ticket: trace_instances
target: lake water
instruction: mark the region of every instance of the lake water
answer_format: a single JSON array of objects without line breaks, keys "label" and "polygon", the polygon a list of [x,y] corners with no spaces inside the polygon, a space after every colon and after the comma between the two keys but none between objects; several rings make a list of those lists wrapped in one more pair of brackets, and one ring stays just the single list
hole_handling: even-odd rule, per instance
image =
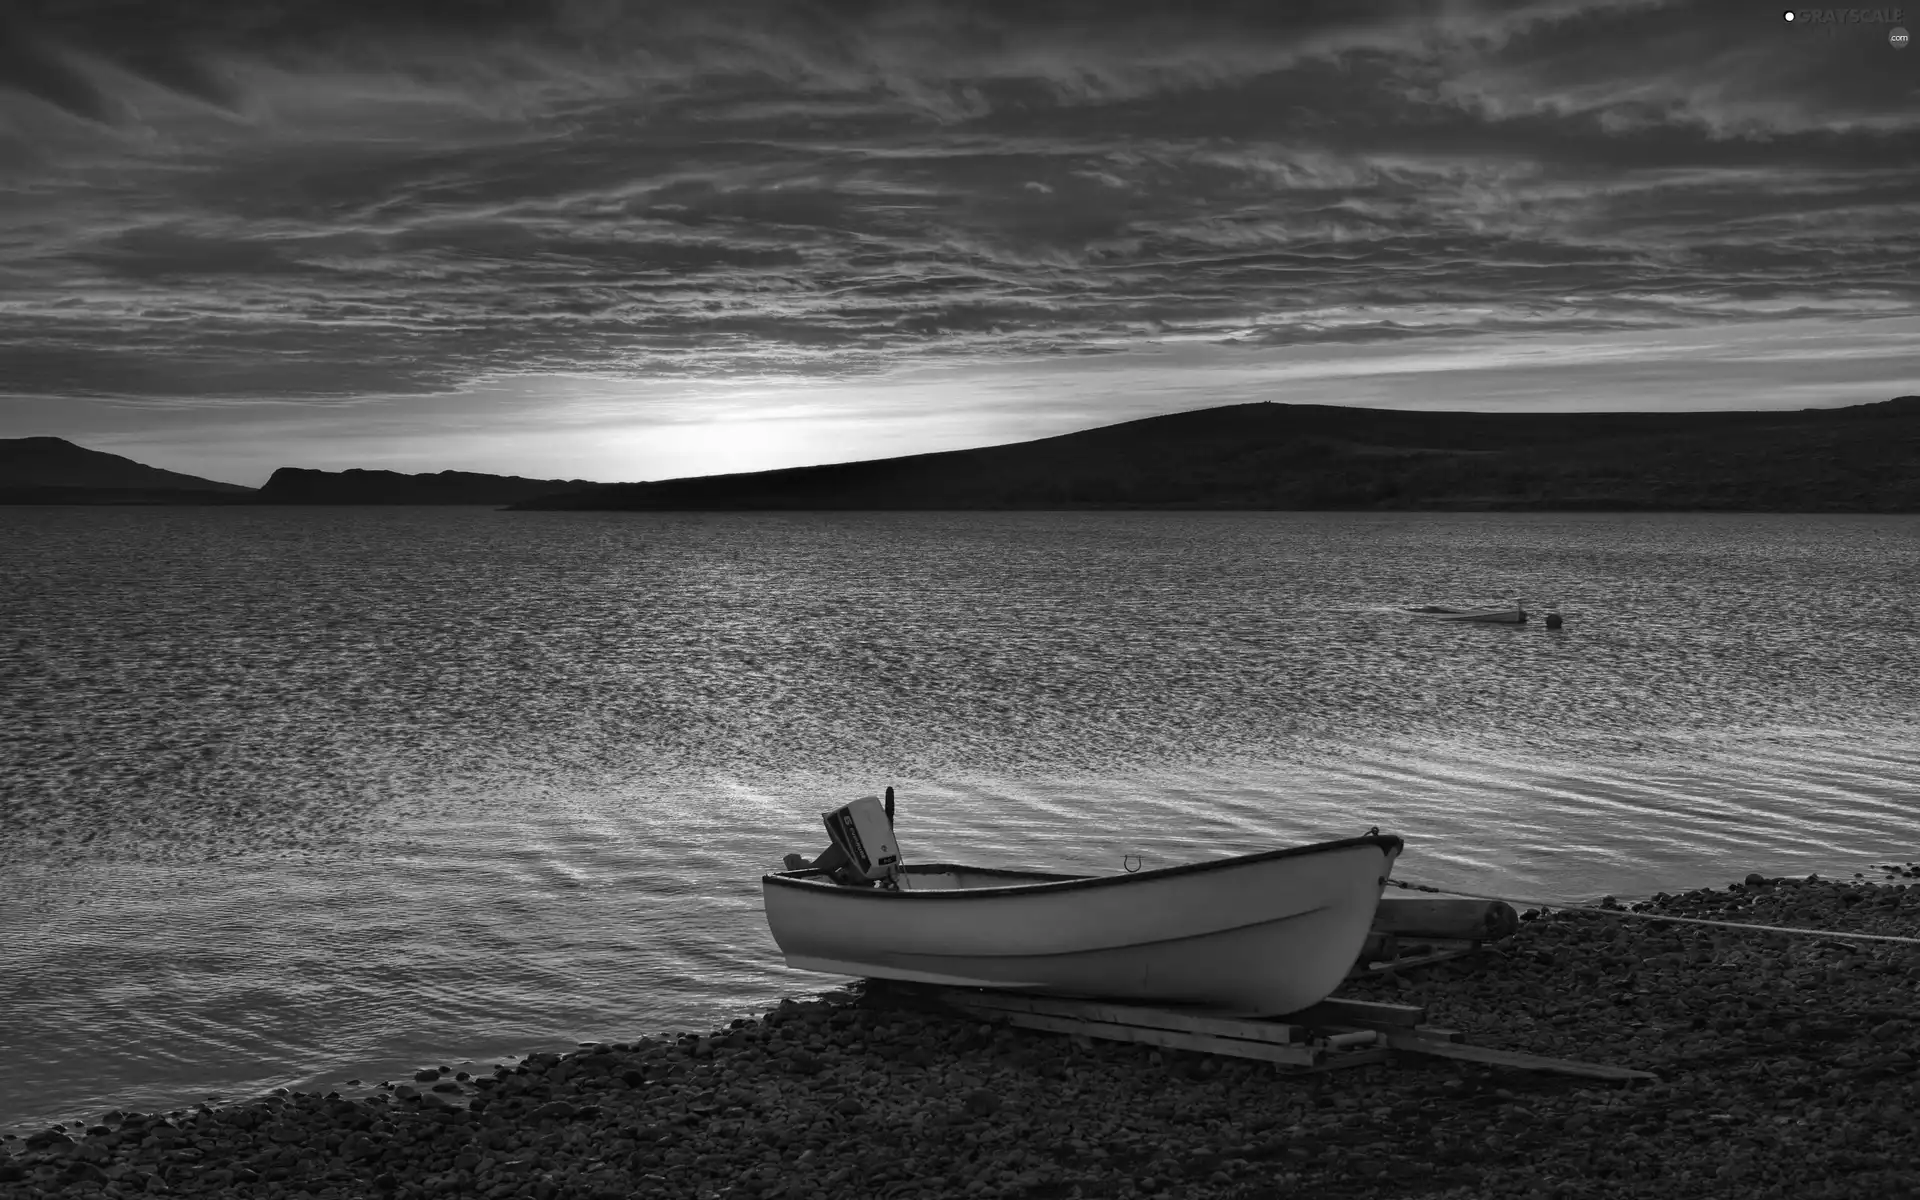
[{"label": "lake water", "polygon": [[[1847,874],[1920,857],[1920,518],[1879,516],[1446,514],[514,514],[475,509],[98,510],[0,508],[0,1123],[16,1131],[60,1117],[395,1077],[405,1070],[719,1023],[837,982],[781,966],[763,920],[758,877],[788,851],[823,847],[821,811],[894,784],[909,858],[1106,871],[1355,835],[1374,824],[1408,839],[1399,879],[1564,902],[1724,883],[1750,872]],[[1516,595],[1565,609],[1563,630],[1420,622],[1400,606]]]}]

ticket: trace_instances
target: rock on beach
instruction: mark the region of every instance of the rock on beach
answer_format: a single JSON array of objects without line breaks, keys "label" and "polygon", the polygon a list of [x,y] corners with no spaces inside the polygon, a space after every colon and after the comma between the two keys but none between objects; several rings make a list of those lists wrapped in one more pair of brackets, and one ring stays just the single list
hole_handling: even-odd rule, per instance
[{"label": "rock on beach", "polygon": [[1889,881],[1763,878],[1616,908],[1532,913],[1516,935],[1468,959],[1353,982],[1342,995],[1427,1005],[1430,1022],[1460,1030],[1475,1044],[1647,1069],[1659,1082],[1631,1086],[1415,1057],[1319,1075],[1284,1075],[1266,1064],[1003,1028],[894,1006],[881,988],[836,992],[707,1032],[542,1052],[477,1077],[431,1068],[366,1100],[293,1092],[157,1115],[121,1112],[0,1142],[0,1195],[11,1197],[395,1198],[786,1200],[861,1197],[1102,1198],[1476,1200],[1489,1197],[1810,1200],[1920,1195],[1920,946],[1727,930],[1659,918],[1683,917],[1920,937],[1920,876],[1888,868]]}]

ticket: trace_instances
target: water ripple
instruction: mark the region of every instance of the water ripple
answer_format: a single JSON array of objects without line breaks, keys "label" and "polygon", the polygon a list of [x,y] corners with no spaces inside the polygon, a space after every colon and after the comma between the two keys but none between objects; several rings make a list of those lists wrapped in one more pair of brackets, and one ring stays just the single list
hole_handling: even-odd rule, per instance
[{"label": "water ripple", "polygon": [[[821,810],[895,784],[909,856],[1107,873],[1135,854],[1156,865],[1385,828],[1409,838],[1403,878],[1559,900],[1649,893],[1762,872],[1848,871],[1916,855],[1920,751],[1920,518],[1411,514],[504,514],[475,510],[10,510],[0,516],[0,1042],[17,1064],[0,1083],[0,1126],[118,1105],[151,1108],[278,1085],[309,1086],[715,1021],[825,981],[780,967],[761,915],[757,876],[788,851],[821,848]],[[1564,607],[1564,630],[1421,622],[1404,606],[1519,596]]]}]

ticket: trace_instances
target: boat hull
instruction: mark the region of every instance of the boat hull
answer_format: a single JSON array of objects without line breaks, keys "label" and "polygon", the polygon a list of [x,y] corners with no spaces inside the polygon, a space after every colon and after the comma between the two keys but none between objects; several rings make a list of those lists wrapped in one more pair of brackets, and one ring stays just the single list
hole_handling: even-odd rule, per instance
[{"label": "boat hull", "polygon": [[1462,622],[1523,624],[1527,622],[1529,616],[1523,609],[1499,609],[1452,611],[1429,608],[1412,610],[1413,615],[1429,620]]},{"label": "boat hull", "polygon": [[1078,877],[934,865],[911,867],[903,891],[840,887],[803,871],[767,875],[762,881],[769,926],[789,966],[836,974],[1207,1007],[1262,1014],[1289,1013],[1321,1001],[1343,981],[1365,944],[1384,882],[1402,845],[1395,836],[1371,836],[1128,875]]}]

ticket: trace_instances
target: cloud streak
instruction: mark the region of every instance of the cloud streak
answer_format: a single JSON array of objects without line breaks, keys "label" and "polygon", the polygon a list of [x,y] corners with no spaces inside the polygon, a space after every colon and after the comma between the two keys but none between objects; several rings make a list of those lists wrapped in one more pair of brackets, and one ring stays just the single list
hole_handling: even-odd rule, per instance
[{"label": "cloud streak", "polygon": [[1822,31],[1691,4],[1550,2],[1317,5],[714,3],[694,7],[614,1],[158,4],[119,0],[39,0],[19,7],[0,40],[0,393],[182,407],[450,394],[493,380],[562,375],[612,382],[875,380],[916,366],[984,370],[1197,344],[1226,357],[1258,347],[1454,342],[1727,326],[1789,318],[1898,321],[1918,315],[1919,111],[1911,70],[1872,27]]}]

